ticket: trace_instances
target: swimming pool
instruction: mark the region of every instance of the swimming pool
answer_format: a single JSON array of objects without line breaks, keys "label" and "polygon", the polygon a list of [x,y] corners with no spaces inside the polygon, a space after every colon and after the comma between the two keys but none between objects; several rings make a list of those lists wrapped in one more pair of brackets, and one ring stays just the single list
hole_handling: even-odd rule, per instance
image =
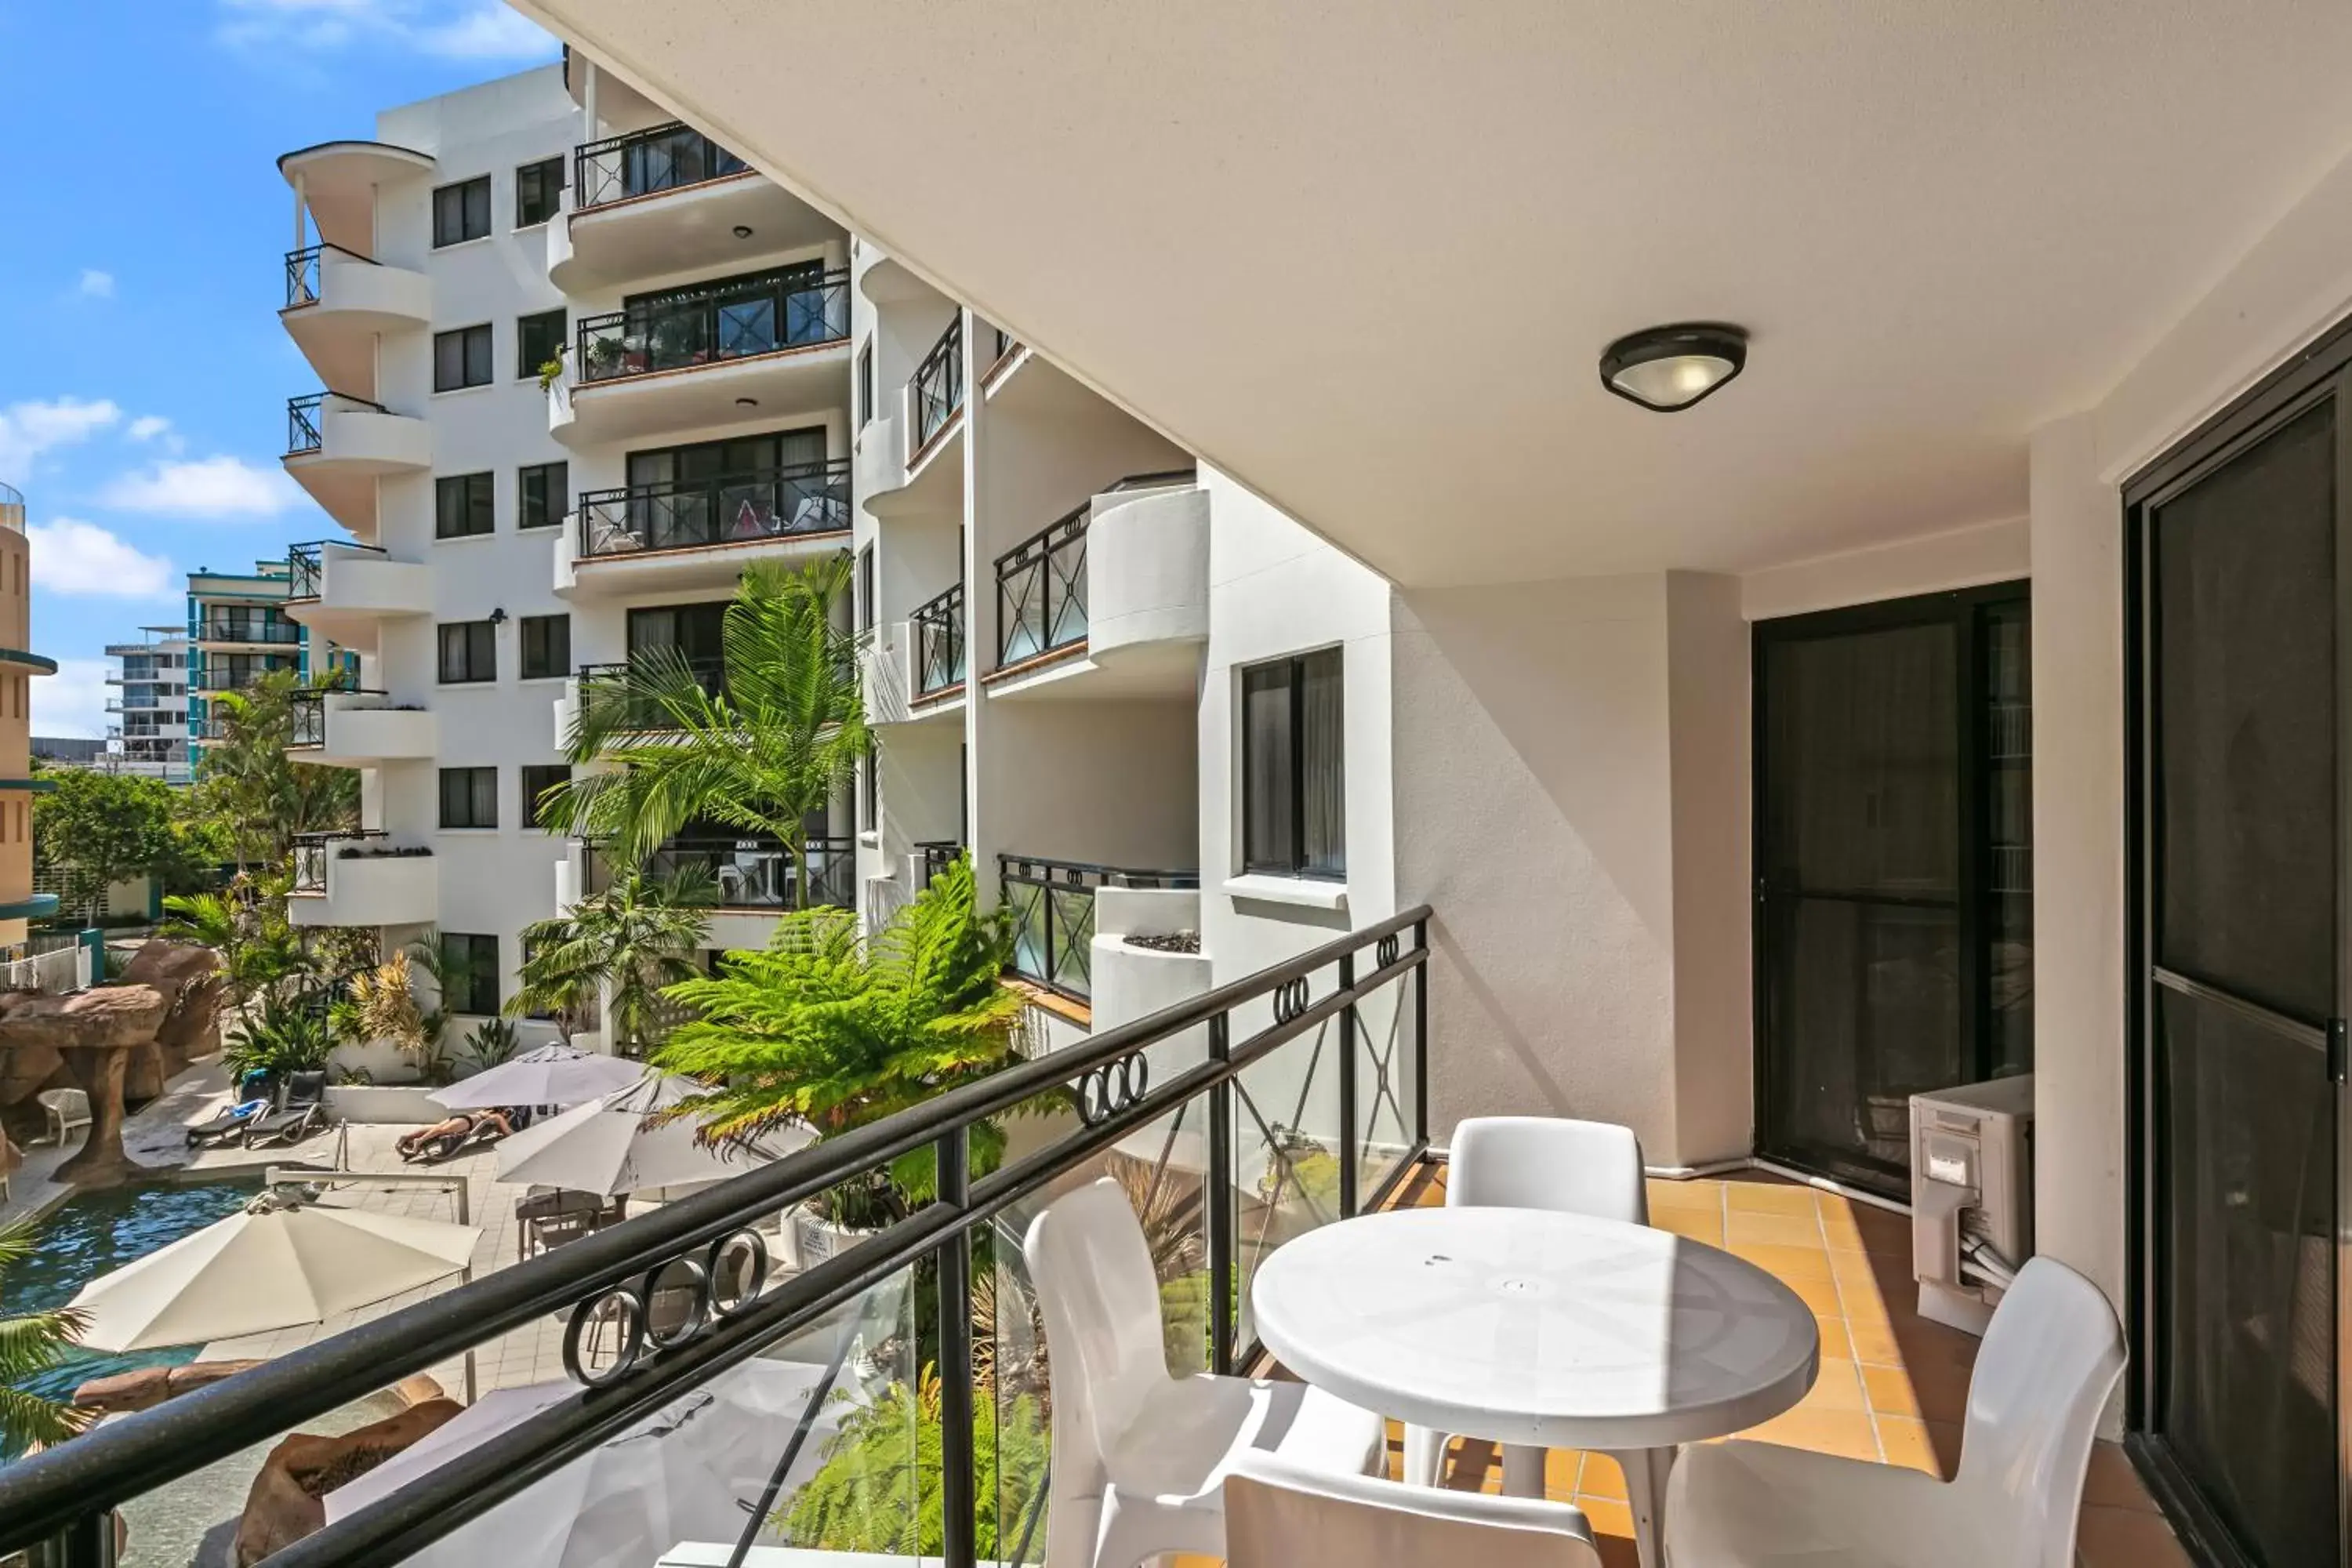
[{"label": "swimming pool", "polygon": [[[91,1279],[124,1266],[239,1210],[259,1191],[257,1184],[241,1180],[137,1184],[77,1193],[34,1225],[32,1254],[0,1276],[0,1310],[10,1314],[64,1305]],[[59,1364],[15,1385],[56,1401],[68,1401],[75,1388],[89,1379],[143,1368],[183,1364],[194,1359],[200,1345],[118,1354],[74,1349]]]}]

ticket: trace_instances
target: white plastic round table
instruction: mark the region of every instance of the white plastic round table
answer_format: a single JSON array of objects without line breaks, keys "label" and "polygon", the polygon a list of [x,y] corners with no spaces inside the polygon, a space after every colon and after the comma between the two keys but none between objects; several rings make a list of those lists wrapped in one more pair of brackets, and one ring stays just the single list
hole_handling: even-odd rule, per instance
[{"label": "white plastic round table", "polygon": [[1420,1426],[1514,1445],[1597,1449],[1621,1458],[1643,1564],[1658,1563],[1656,1508],[1675,1445],[1736,1433],[1786,1411],[1803,1397],[1818,1373],[1819,1330],[1806,1303],[1765,1270],[1726,1252],[1651,1227],[1548,1211],[1467,1206],[1397,1210],[1326,1226],[1283,1246],[1258,1267],[1251,1289],[1255,1330],[1263,1344],[1299,1378],[1362,1407]]}]

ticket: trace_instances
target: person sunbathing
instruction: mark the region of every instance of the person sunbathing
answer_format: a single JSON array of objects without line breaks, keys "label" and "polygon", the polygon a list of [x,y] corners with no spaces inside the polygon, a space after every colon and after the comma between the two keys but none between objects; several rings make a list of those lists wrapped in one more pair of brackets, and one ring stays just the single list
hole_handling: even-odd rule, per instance
[{"label": "person sunbathing", "polygon": [[515,1126],[508,1112],[500,1108],[457,1113],[441,1122],[417,1130],[396,1140],[395,1149],[402,1160],[411,1160],[442,1139],[468,1139],[486,1125],[495,1128],[498,1137],[510,1135]]}]

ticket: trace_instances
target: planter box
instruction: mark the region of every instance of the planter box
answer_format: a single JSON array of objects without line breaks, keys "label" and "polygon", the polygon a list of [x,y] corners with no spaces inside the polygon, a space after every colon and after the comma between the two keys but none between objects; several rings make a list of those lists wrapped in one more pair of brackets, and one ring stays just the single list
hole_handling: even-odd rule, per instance
[{"label": "planter box", "polygon": [[785,1267],[798,1271],[825,1261],[864,1238],[869,1232],[848,1230],[804,1208],[792,1212],[782,1236]]},{"label": "planter box", "polygon": [[436,1089],[421,1085],[330,1085],[324,1094],[324,1103],[330,1117],[356,1123],[387,1125],[428,1125],[446,1120],[449,1113],[430,1097]]}]

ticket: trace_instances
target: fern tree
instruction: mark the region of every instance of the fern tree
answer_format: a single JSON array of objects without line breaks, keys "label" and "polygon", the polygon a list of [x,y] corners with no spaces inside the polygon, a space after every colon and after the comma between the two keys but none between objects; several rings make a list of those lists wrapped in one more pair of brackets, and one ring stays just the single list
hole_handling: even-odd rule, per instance
[{"label": "fern tree", "polygon": [[542,814],[572,834],[608,841],[618,862],[635,867],[691,823],[705,822],[772,837],[786,847],[793,867],[798,908],[810,905],[805,823],[848,789],[869,743],[852,634],[835,624],[852,576],[848,557],[839,554],[793,570],[767,563],[747,571],[722,624],[723,689],[714,692],[676,648],[640,650],[620,679],[585,687],[566,749],[575,765],[602,764],[551,789],[541,800]]},{"label": "fern tree", "polygon": [[624,1054],[639,1054],[664,1016],[663,989],[698,975],[695,956],[708,942],[709,910],[716,892],[708,878],[688,872],[663,879],[623,869],[605,890],[580,900],[562,915],[534,922],[521,931],[525,957],[519,972],[519,988],[505,1005],[509,1016],[551,1014],[567,1040],[593,1016],[600,993],[609,990],[608,1019],[614,1046]]},{"label": "fern tree", "polygon": [[[980,912],[969,856],[961,857],[877,933],[861,940],[854,915],[830,907],[788,913],[765,950],[728,953],[717,976],[672,985],[666,994],[698,1015],[677,1029],[653,1058],[656,1066],[713,1085],[680,1108],[699,1119],[707,1142],[741,1142],[782,1124],[806,1125],[824,1138],[840,1134],[997,1071],[1014,1060],[1023,999],[999,984],[1011,952],[1011,926],[1003,912]],[[932,1154],[920,1150],[893,1166],[893,1179],[917,1203],[928,1199],[935,1174]],[[983,1124],[971,1130],[975,1170],[992,1170],[1003,1152],[1002,1131]]]},{"label": "fern tree", "polygon": [[[16,1385],[56,1366],[87,1325],[84,1315],[70,1307],[0,1316],[0,1458],[15,1458],[31,1450],[58,1444],[86,1427],[95,1415],[47,1399]],[[27,1229],[17,1226],[0,1230],[0,1271],[24,1259],[33,1251]]]}]

